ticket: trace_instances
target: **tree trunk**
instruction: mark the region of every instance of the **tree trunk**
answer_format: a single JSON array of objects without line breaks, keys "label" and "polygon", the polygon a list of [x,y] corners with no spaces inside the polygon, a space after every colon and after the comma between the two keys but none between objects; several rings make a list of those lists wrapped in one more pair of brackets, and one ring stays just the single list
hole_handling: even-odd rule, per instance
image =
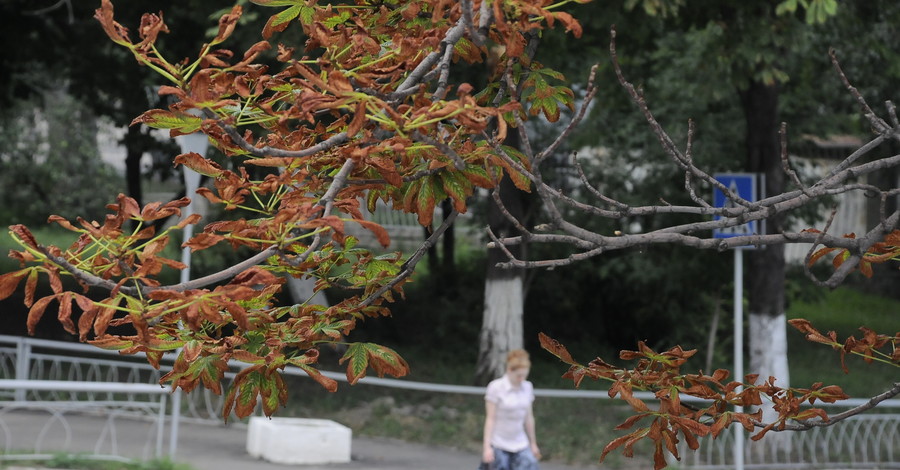
[{"label": "tree trunk", "polygon": [[136,200],[139,205],[143,205],[142,197],[141,170],[140,166],[141,158],[146,148],[145,136],[141,129],[141,126],[129,126],[126,134],[124,138],[124,144],[126,148],[125,168],[126,184],[128,195],[132,198]]},{"label": "tree trunk", "polygon": [[[442,265],[441,263],[442,274],[451,278],[455,278],[455,223],[449,226],[442,236]],[[444,219],[450,216],[453,209],[450,199],[445,199],[441,204],[442,212]]]},{"label": "tree trunk", "polygon": [[[750,357],[749,372],[759,374],[759,382],[767,380],[770,376],[777,377],[776,386],[789,387],[789,376],[787,353],[784,282],[785,278],[784,246],[777,245],[749,251],[748,262],[749,340]],[[781,194],[785,188],[785,176],[782,169],[779,135],[778,108],[779,86],[753,82],[740,94],[747,124],[747,171],[765,175],[765,195]],[[766,233],[781,233],[784,216],[766,219]],[[767,446],[774,446],[778,449],[787,450],[788,439],[767,439]],[[763,421],[770,422],[776,415],[771,406],[763,406]]]},{"label": "tree trunk", "polygon": [[[475,384],[484,385],[505,372],[506,355],[511,349],[523,348],[524,269],[502,269],[495,266],[499,262],[506,261],[506,255],[499,249],[488,249],[488,260],[485,287],[485,295],[482,327],[479,337],[479,353],[476,367]],[[525,213],[525,204],[521,193],[508,178],[504,177],[500,186],[502,200],[507,210],[520,221]],[[489,224],[494,233],[501,237],[514,234],[515,229],[504,216],[493,202],[489,204],[488,215]],[[521,256],[522,245],[508,247],[515,256]]]}]

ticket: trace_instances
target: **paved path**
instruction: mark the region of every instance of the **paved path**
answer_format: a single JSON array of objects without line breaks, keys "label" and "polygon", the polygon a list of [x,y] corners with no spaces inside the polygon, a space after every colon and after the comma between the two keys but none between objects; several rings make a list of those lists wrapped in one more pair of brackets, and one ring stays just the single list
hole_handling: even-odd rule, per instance
[{"label": "paved path", "polygon": [[[181,423],[179,433],[177,452],[173,460],[190,464],[198,470],[286,470],[291,469],[314,470],[405,470],[409,469],[458,470],[477,469],[479,459],[477,455],[449,448],[413,444],[390,439],[354,437],[352,441],[352,462],[342,464],[290,466],[271,463],[251,457],[246,451],[246,425],[213,425]],[[2,414],[2,425],[9,450],[31,449],[49,453],[63,450],[84,452],[95,447],[106,419],[102,417],[67,414],[65,424],[57,422],[47,427],[46,415],[40,416],[28,411],[13,411]],[[115,452],[106,444],[99,451],[105,453],[112,453],[144,460],[153,455],[155,435],[151,425],[146,422],[119,417],[115,422],[116,435]],[[599,467],[574,467],[543,461],[541,470],[573,470]]]}]

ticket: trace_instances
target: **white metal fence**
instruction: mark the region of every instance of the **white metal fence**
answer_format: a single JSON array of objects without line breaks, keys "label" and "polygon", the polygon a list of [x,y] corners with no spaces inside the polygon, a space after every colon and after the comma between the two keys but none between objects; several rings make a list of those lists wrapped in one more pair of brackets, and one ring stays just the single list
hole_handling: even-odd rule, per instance
[{"label": "white metal fence", "polygon": [[[51,380],[30,380],[0,379],[0,390],[7,397],[22,396],[20,392],[53,394],[64,399],[48,400],[0,400],[0,442],[2,449],[0,460],[37,460],[53,458],[60,453],[85,454],[91,458],[119,460],[160,458],[166,455],[173,456],[176,450],[178,417],[177,410],[173,411],[166,431],[168,392],[157,385],[78,382]],[[95,398],[87,400],[67,400],[66,394],[95,394]],[[127,442],[135,452],[123,452],[121,444]],[[138,400],[138,396],[152,396],[157,400]],[[123,433],[122,419],[128,419],[127,431]],[[170,439],[167,455],[164,448],[167,435]],[[78,425],[72,424],[73,418],[77,415]],[[96,399],[102,394],[106,399]]]}]

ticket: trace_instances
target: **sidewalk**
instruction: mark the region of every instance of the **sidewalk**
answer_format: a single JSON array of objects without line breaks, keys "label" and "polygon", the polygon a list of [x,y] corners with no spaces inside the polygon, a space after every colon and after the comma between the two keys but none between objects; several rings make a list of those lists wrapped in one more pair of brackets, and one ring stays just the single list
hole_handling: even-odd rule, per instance
[{"label": "sidewalk", "polygon": [[[198,470],[286,470],[290,469],[309,470],[405,470],[409,469],[452,470],[477,469],[480,456],[448,448],[408,443],[396,440],[353,436],[351,446],[352,462],[341,464],[292,466],[276,464],[253,458],[246,451],[246,425],[210,425],[181,422],[179,432],[177,452],[172,460],[189,464]],[[39,444],[38,452],[51,453],[60,451],[83,452],[92,450],[105,421],[105,417],[66,414],[66,424],[58,423],[47,429],[47,419],[36,419],[35,415],[26,411],[12,411],[3,414],[2,420],[9,433],[7,440],[8,450],[33,449]],[[120,417],[115,422],[116,437],[113,450],[109,448],[97,449],[102,453],[111,453],[143,460],[153,455],[153,432],[149,423]],[[599,467],[574,467],[542,461],[541,470],[575,470]],[[14,467],[15,461],[6,463]],[[67,438],[66,427],[70,431]]]}]

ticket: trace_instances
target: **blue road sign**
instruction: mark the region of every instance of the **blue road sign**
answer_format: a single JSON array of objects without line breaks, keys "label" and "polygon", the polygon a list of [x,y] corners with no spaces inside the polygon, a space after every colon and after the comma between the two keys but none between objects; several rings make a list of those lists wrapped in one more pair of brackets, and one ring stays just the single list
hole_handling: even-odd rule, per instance
[{"label": "blue road sign", "polygon": [[[742,199],[752,202],[756,202],[758,197],[757,190],[757,175],[752,173],[733,173],[729,174],[717,174],[713,176],[732,192],[736,193]],[[756,220],[740,225],[716,229],[712,230],[714,238],[729,238],[739,236],[751,235],[760,233],[759,226],[759,221]],[[713,197],[714,208],[726,208],[735,207],[734,201],[726,197],[724,193],[717,188],[714,188]],[[713,220],[718,220],[723,217],[716,215]]]}]

